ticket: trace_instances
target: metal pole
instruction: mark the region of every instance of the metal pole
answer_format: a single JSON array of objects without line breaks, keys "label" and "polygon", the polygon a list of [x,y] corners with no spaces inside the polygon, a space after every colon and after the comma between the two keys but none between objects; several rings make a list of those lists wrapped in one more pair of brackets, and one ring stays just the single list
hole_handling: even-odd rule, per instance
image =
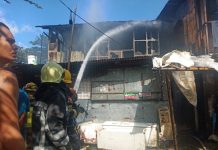
[{"label": "metal pole", "polygon": [[[77,3],[75,1],[75,7],[73,12],[74,12],[72,24],[70,40],[71,44],[70,42],[70,48],[68,54],[68,64],[67,69],[70,70],[70,64],[71,58],[71,54],[73,47],[73,35],[75,22],[76,14],[77,7]],[[72,16],[72,11],[70,11],[70,12]]]},{"label": "metal pole", "polygon": [[40,65],[41,63],[42,51],[42,39],[43,37],[42,36],[44,35],[40,34],[41,44],[40,57]]},{"label": "metal pole", "polygon": [[174,146],[175,150],[178,150],[178,146],[176,129],[176,125],[174,115],[173,102],[172,97],[172,93],[171,80],[172,76],[170,71],[167,71],[166,74],[166,80],[168,95],[168,102],[170,113],[170,117],[172,125],[172,129],[174,142]]}]

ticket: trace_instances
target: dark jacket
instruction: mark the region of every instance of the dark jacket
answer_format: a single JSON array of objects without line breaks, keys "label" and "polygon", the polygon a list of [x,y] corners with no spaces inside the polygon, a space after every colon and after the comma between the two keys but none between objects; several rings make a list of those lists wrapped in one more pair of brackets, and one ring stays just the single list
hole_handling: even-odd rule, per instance
[{"label": "dark jacket", "polygon": [[56,83],[42,83],[35,95],[36,100],[33,105],[33,141],[34,149],[40,149],[40,147],[44,147],[45,149],[64,149],[67,147],[69,140],[69,136],[68,138],[66,127],[67,121],[66,110],[67,92],[67,88],[65,84],[63,83],[58,84]]}]

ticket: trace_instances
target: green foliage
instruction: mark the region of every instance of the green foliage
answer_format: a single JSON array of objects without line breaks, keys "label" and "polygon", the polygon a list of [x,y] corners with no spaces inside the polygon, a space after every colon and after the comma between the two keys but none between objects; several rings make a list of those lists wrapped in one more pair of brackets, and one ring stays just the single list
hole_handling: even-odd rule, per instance
[{"label": "green foliage", "polygon": [[48,44],[48,38],[43,34],[41,34],[35,38],[35,40],[29,42],[32,44],[32,45],[40,47],[47,48]]},{"label": "green foliage", "polygon": [[27,55],[26,50],[21,47],[19,47],[17,51],[17,58],[16,62],[21,63],[27,63]]},{"label": "green foliage", "polygon": [[27,59],[28,55],[33,55],[37,56],[37,64],[42,64],[46,63],[48,56],[48,38],[44,35],[40,34],[42,35],[36,37],[35,40],[29,42],[32,44],[32,47],[28,48],[19,47],[17,51],[17,62],[20,63],[27,63]]}]

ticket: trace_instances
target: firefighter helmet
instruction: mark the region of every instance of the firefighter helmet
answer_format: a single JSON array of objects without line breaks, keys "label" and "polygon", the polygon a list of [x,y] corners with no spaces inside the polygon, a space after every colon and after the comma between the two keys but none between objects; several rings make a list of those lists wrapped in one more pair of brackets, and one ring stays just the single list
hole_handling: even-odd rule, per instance
[{"label": "firefighter helmet", "polygon": [[64,80],[62,80],[66,83],[72,83],[71,75],[70,71],[65,69],[64,72]]},{"label": "firefighter helmet", "polygon": [[53,61],[50,61],[44,65],[41,70],[41,81],[42,83],[47,82],[55,83],[59,83],[63,80],[63,76],[64,70],[60,65]]},{"label": "firefighter helmet", "polygon": [[29,83],[28,83],[24,86],[24,90],[28,92],[29,91],[36,92],[38,88],[38,87],[35,83],[31,82]]}]

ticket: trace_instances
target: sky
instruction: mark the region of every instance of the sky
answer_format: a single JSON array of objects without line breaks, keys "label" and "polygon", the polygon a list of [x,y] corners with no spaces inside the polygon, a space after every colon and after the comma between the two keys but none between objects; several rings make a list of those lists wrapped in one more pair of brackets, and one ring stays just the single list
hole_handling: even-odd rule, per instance
[{"label": "sky", "polygon": [[[0,21],[5,23],[9,26],[15,37],[17,44],[25,48],[31,47],[30,41],[32,41],[40,34],[47,31],[40,28],[36,28],[35,26],[42,25],[49,25],[68,24],[70,16],[69,10],[58,0],[31,0],[43,8],[41,9],[36,7],[23,0],[8,0],[11,4],[6,3],[4,0],[0,0]],[[94,22],[115,21],[143,20],[155,20],[156,18],[164,7],[168,0],[61,0],[68,6],[73,10],[77,5],[77,14],[84,19],[90,23]],[[75,23],[85,23],[80,18],[76,17]]]}]

